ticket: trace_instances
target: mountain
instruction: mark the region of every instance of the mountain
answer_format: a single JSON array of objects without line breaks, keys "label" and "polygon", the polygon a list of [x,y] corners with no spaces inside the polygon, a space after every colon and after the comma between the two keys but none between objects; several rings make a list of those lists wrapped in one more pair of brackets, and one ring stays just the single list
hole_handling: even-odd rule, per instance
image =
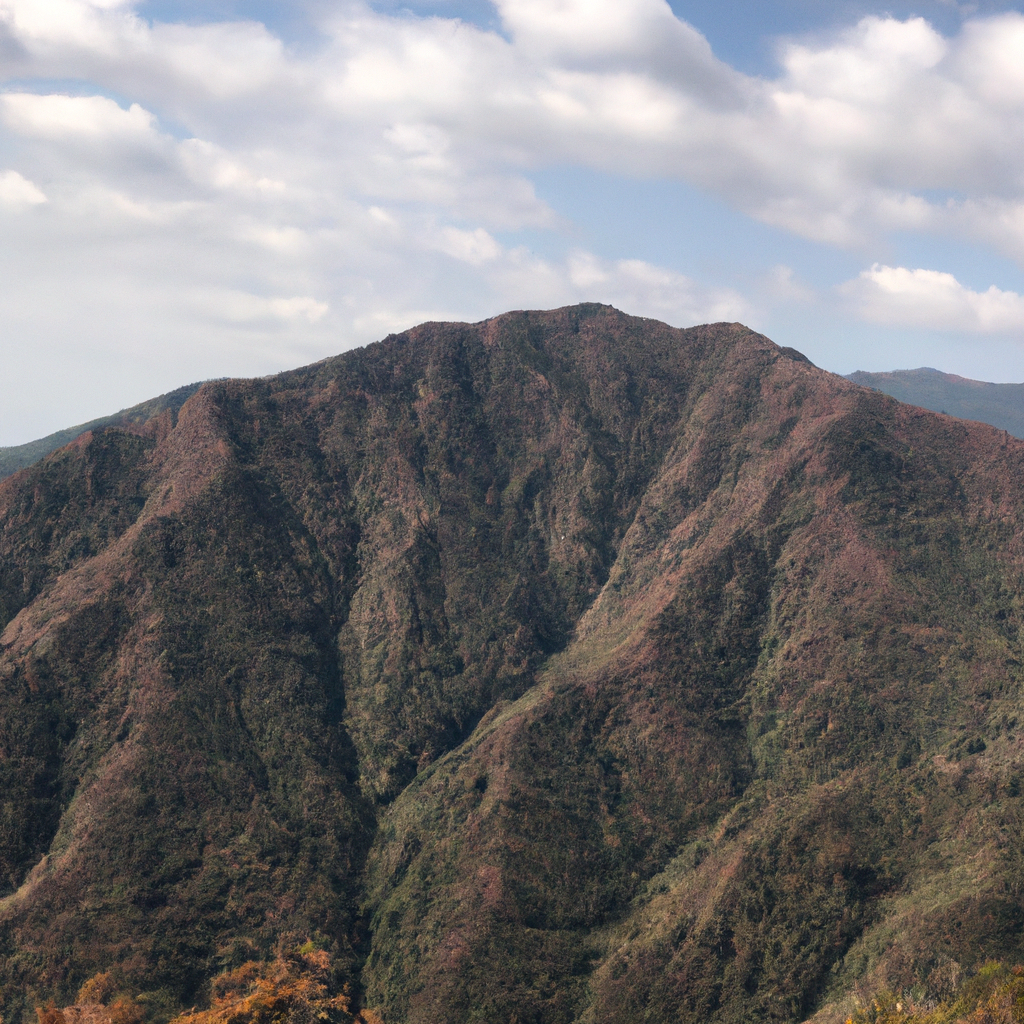
[{"label": "mountain", "polygon": [[930,368],[874,373],[860,371],[847,375],[847,379],[864,386],[876,389],[909,404],[971,420],[987,423],[1007,431],[1018,438],[1024,438],[1024,384],[982,382],[949,374]]},{"label": "mountain", "polygon": [[175,412],[202,386],[200,382],[185,386],[114,414],[55,432],[43,438],[18,446],[0,447],[0,480],[29,465],[73,441],[83,434],[110,426],[128,427],[141,426],[165,411]]},{"label": "mountain", "polygon": [[[978,965],[1024,956],[1024,731],[1024,444],[992,427],[935,415],[827,373],[736,323],[680,329],[587,304],[548,312],[514,312],[477,324],[429,324],[307,368],[260,380],[212,382],[146,425],[92,431],[0,484],[0,996],[5,1021],[112,1020],[164,1020],[195,1005],[190,1021],[262,1020],[251,1005],[295,991],[337,993],[329,1019],[421,1023],[495,1021],[547,1024],[844,1020],[857,998],[887,988],[946,1000]],[[129,1001],[101,1016],[112,991]]]}]

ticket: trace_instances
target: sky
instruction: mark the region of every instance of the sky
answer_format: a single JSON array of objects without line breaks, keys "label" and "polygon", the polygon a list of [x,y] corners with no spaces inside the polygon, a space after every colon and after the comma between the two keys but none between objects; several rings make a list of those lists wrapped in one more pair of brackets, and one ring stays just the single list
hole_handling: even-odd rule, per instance
[{"label": "sky", "polygon": [[264,375],[312,362],[429,320],[480,320],[507,310],[597,301],[676,325],[738,320],[838,373],[930,366],[978,379],[1024,382],[1024,2],[932,0],[492,0],[0,0],[0,445],[16,445],[203,378]]}]

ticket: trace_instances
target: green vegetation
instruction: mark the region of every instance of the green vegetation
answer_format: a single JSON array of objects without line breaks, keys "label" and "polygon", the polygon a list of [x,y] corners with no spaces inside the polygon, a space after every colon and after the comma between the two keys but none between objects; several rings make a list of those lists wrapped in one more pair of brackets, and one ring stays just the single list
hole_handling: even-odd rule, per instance
[{"label": "green vegetation", "polygon": [[417,1024],[506,1020],[527,1024],[845,1020],[865,992],[930,992],[937,1008],[985,961],[1024,961],[1024,792],[1024,446],[990,429],[933,416],[831,376],[736,324],[677,330],[594,305],[508,315],[477,325],[433,324],[275,379],[208,383],[160,428],[98,431],[0,484],[0,1008],[9,1024],[68,1010],[85,984],[91,1005],[161,1024],[311,1018]]}]

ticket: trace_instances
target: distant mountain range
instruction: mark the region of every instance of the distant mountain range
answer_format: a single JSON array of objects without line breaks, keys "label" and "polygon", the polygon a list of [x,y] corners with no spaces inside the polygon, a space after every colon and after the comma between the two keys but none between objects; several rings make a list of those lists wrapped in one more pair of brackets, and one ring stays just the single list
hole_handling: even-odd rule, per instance
[{"label": "distant mountain range", "polygon": [[847,379],[859,384],[879,390],[903,402],[946,414],[990,424],[1005,430],[1016,437],[1024,439],[1024,383],[990,383],[965,378],[930,368],[874,373],[860,371],[847,375]]},{"label": "distant mountain range", "polygon": [[0,1014],[16,1024],[206,1024],[320,1020],[334,1024],[736,1024],[902,1020],[901,992],[925,1008],[953,1004],[962,981],[991,959],[1005,962],[996,996],[1013,1001],[1024,932],[1024,443],[991,426],[933,414],[826,372],[737,323],[678,329],[593,304],[550,311],[509,313],[478,324],[432,323],[274,378],[210,382],[143,421],[95,428],[0,483]]}]

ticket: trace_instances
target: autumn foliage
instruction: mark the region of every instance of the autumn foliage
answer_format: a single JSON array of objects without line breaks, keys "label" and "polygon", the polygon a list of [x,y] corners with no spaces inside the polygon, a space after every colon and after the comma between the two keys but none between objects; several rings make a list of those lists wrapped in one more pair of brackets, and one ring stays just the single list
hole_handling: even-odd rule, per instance
[{"label": "autumn foliage", "polygon": [[[174,1018],[169,1024],[313,1024],[382,1024],[381,1018],[372,1010],[351,1013],[348,993],[334,990],[331,961],[327,952],[307,944],[268,963],[251,961],[217,976],[211,984],[210,1005],[205,1009],[193,1009]],[[52,1002],[36,1008],[38,1024],[142,1024],[147,1019],[142,1007],[133,997],[117,993],[117,986],[112,972],[101,972],[88,980],[81,988],[74,1006],[59,1008]]]},{"label": "autumn foliage", "polygon": [[330,995],[330,959],[325,951],[304,949],[287,956],[278,958],[269,965],[249,962],[216,978],[213,983],[210,1009],[184,1014],[176,1018],[173,1024],[272,1024],[276,1022],[348,1022],[354,1019],[349,1012],[350,1000],[346,994]]}]

